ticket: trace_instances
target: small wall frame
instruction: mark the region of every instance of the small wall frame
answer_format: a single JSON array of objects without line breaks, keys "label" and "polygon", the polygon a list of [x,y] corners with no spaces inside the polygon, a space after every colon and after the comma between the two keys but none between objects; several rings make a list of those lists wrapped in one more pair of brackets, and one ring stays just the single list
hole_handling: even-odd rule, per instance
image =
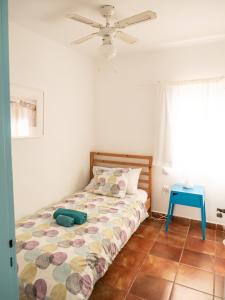
[{"label": "small wall frame", "polygon": [[29,138],[40,137],[44,135],[44,92],[38,89],[21,86],[13,83],[10,87],[10,98],[11,120],[11,130],[12,138]]}]

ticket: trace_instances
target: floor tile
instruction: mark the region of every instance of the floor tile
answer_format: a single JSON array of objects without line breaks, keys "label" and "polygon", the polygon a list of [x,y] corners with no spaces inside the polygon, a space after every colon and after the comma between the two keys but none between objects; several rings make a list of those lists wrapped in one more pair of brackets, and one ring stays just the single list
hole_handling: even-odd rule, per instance
[{"label": "floor tile", "polygon": [[145,225],[140,225],[136,232],[135,231],[134,235],[150,240],[155,240],[159,232],[160,228],[156,228],[151,226]]},{"label": "floor tile", "polygon": [[[189,227],[189,226],[178,223],[173,222],[169,224],[168,230],[169,234],[171,232],[178,232],[181,236],[186,237]],[[165,231],[165,229],[166,225],[164,223],[161,228],[161,231]]]},{"label": "floor tile", "polygon": [[[194,237],[195,238],[202,239],[202,230],[200,226],[198,226],[191,224],[188,234],[188,236]],[[216,230],[212,229],[206,228],[205,232],[205,236],[206,240],[212,240],[214,241],[216,237]]]},{"label": "floor tile", "polygon": [[98,281],[90,298],[92,300],[145,300],[149,299],[158,300],[214,300],[221,300],[224,292],[225,262],[225,246],[221,243],[225,237],[225,232],[222,228],[217,226],[217,231],[215,224],[207,224],[206,235],[207,240],[202,242],[201,235],[201,222],[174,217],[172,222],[169,226],[169,231],[168,236],[165,232],[165,224],[149,218],[144,221],[133,235],[125,246],[118,255],[103,278]]},{"label": "floor tile", "polygon": [[91,295],[89,299],[90,300],[124,300],[126,296],[127,291],[123,291],[113,288],[113,287],[106,284],[104,284],[101,282],[97,282]]},{"label": "floor tile", "polygon": [[169,299],[171,292],[173,283],[169,281],[162,279],[149,276],[141,275],[139,275],[136,279],[131,289],[131,293],[138,296],[146,299],[159,300],[169,300]]},{"label": "floor tile", "polygon": [[[193,226],[201,228],[202,222],[201,220],[191,220],[191,226]],[[214,223],[206,222],[206,228],[215,230],[217,229],[217,225]]]},{"label": "floor tile", "polygon": [[172,293],[170,300],[208,300],[213,300],[213,296],[208,294],[197,291],[183,286],[176,284],[175,284],[173,288]]},{"label": "floor tile", "polygon": [[218,231],[217,229],[216,234],[216,241],[222,243],[223,243],[223,240],[225,240],[225,231]]},{"label": "floor tile", "polygon": [[203,253],[193,251],[186,249],[184,249],[184,251],[182,255],[181,262],[183,264],[196,267],[204,270],[213,272],[214,268],[214,257]]},{"label": "floor tile", "polygon": [[195,268],[188,266],[184,265],[180,265],[179,269],[178,270],[175,282],[184,286],[198,290],[209,294],[213,294],[213,286],[214,274],[211,272],[209,272]]},{"label": "floor tile", "polygon": [[191,222],[191,220],[187,218],[183,217],[175,216],[173,218],[173,223],[178,224],[185,226],[189,226]]},{"label": "floor tile", "polygon": [[215,275],[215,288],[214,292],[215,296],[222,298],[225,298],[225,279],[224,277],[219,275]]},{"label": "floor tile", "polygon": [[125,267],[131,268],[134,270],[138,270],[143,262],[145,258],[146,254],[146,253],[139,251],[132,250],[127,248],[125,248],[121,250],[121,251],[117,256],[114,261],[114,263],[121,265]]},{"label": "floor tile", "polygon": [[128,242],[125,247],[130,249],[139,251],[147,253],[148,252],[149,252],[152,247],[154,243],[154,240],[151,240],[145,239],[141,237],[134,235],[133,235]]},{"label": "floor tile", "polygon": [[224,231],[225,231],[225,226],[223,225],[217,224],[217,230]]},{"label": "floor tile", "polygon": [[182,248],[173,247],[162,243],[156,242],[153,246],[150,252],[150,254],[157,256],[174,261],[178,262],[180,259],[182,251]]},{"label": "floor tile", "polygon": [[215,244],[216,246],[216,254],[214,254],[218,257],[223,258],[225,259],[225,245],[221,243],[217,243]]},{"label": "floor tile", "polygon": [[141,224],[153,227],[159,229],[161,228],[162,224],[164,221],[156,220],[155,220],[151,218],[148,218]]},{"label": "floor tile", "polygon": [[206,224],[206,228],[212,229],[216,230],[217,226],[215,223],[213,223],[207,222]]},{"label": "floor tile", "polygon": [[109,268],[108,270],[102,278],[101,281],[102,282],[120,290],[128,290],[133,282],[136,276],[137,272],[131,267],[126,267],[113,263]]},{"label": "floor tile", "polygon": [[220,275],[225,276],[225,259],[217,257],[215,259],[215,263],[214,267],[215,273],[220,274]]},{"label": "floor tile", "polygon": [[178,232],[170,232],[166,233],[165,231],[160,231],[160,232],[157,238],[157,242],[163,243],[171,246],[176,247],[182,248],[184,245],[185,241],[185,237],[183,237],[183,235]]},{"label": "floor tile", "polygon": [[138,296],[134,295],[131,293],[129,293],[126,298],[126,300],[145,300],[145,299]]},{"label": "floor tile", "polygon": [[[195,227],[201,228],[202,224],[202,221],[200,220],[191,220],[190,226]],[[207,222],[206,224],[206,228],[216,230],[217,226],[216,224]]]},{"label": "floor tile", "polygon": [[162,278],[167,280],[172,281],[175,279],[176,272],[178,268],[178,263],[165,259],[156,256],[148,255],[145,259],[140,271],[141,274],[143,274],[155,277]]},{"label": "floor tile", "polygon": [[215,241],[216,237],[216,230],[214,229],[206,228],[205,237],[207,240],[211,240]]},{"label": "floor tile", "polygon": [[216,254],[215,253],[215,242],[213,241],[207,240],[203,241],[203,240],[190,237],[188,237],[185,246],[185,248],[191,250],[202,253],[212,255]]}]

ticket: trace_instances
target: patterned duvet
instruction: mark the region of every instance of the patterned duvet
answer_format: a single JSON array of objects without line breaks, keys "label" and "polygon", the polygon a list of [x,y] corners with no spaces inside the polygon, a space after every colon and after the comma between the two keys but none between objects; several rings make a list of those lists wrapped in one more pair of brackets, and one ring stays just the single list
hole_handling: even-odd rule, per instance
[{"label": "patterned duvet", "polygon": [[[36,214],[23,219],[17,222],[16,236],[17,242],[17,256],[20,296],[20,299],[43,299],[47,300],[82,299],[87,299],[90,295],[96,281],[103,276],[117,254],[140,224],[148,215],[143,201],[137,196],[128,196],[122,199],[102,196],[86,192],[80,192],[67,199],[47,208],[43,209]],[[53,212],[60,207],[75,209],[87,212],[88,216],[88,222],[82,225],[78,225],[68,228],[57,225],[52,217]]]}]

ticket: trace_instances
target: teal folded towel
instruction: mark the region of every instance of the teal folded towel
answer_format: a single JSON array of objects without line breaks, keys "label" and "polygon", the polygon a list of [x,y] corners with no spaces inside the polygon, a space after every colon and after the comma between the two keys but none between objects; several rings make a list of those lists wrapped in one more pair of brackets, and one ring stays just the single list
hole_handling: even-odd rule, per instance
[{"label": "teal folded towel", "polygon": [[74,224],[74,219],[70,217],[63,215],[58,215],[56,218],[56,223],[59,225],[66,227],[72,227]]},{"label": "teal folded towel", "polygon": [[87,214],[83,212],[69,209],[59,208],[54,212],[53,216],[56,220],[57,216],[62,215],[67,216],[73,218],[75,224],[79,224],[80,225],[86,222],[87,220]]}]

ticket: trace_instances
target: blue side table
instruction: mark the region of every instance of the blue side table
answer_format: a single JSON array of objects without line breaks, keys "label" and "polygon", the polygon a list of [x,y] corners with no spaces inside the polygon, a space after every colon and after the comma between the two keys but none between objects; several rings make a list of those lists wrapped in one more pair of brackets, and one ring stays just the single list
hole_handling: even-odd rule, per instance
[{"label": "blue side table", "polygon": [[189,189],[185,188],[181,185],[176,184],[172,186],[170,194],[170,197],[168,211],[166,225],[166,232],[168,232],[168,227],[173,215],[175,204],[184,205],[186,206],[197,207],[201,209],[202,229],[202,239],[205,240],[206,217],[205,206],[205,201],[204,188],[201,186],[194,186],[193,188]]}]

